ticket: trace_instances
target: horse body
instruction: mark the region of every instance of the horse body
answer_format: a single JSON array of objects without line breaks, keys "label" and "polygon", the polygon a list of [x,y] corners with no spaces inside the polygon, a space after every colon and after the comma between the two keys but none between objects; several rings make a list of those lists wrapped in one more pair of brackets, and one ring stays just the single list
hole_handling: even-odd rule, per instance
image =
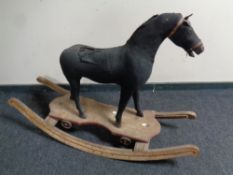
[{"label": "horse body", "polygon": [[[124,51],[122,47],[118,47],[106,49],[102,49],[94,48],[89,46],[81,45],[75,45],[63,51],[63,52],[60,58],[60,62],[62,67],[63,72],[68,80],[70,77],[77,78],[86,77],[94,81],[102,83],[114,83],[119,75],[120,70],[123,69],[124,65],[122,61],[124,61],[122,56]],[[114,57],[110,56],[114,54]],[[119,61],[114,61],[117,59]],[[118,69],[115,68],[117,67]]]},{"label": "horse body", "polygon": [[[71,99],[75,100],[76,106],[80,113],[80,117],[85,117],[82,109],[79,103],[80,80],[82,77],[86,77],[94,81],[102,83],[115,83],[120,85],[121,89],[120,102],[119,100],[118,110],[116,117],[117,124],[120,125],[122,114],[131,96],[133,97],[136,111],[138,116],[143,116],[139,103],[139,88],[147,81],[151,74],[155,56],[160,45],[172,29],[177,23],[178,20],[182,18],[182,14],[178,14],[168,13],[170,14],[155,15],[137,29],[126,43],[125,45],[113,48],[101,49],[83,45],[75,45],[63,51],[60,57],[60,61],[63,72],[69,83],[71,88]],[[174,38],[170,37],[172,41],[179,46],[185,49],[188,48],[187,41],[183,47],[183,41],[178,41],[180,37]],[[195,46],[195,49],[199,52],[203,52],[200,48]],[[195,42],[200,40],[195,34]],[[193,50],[187,50],[187,52],[191,54]],[[182,34],[182,31],[178,32]]]},{"label": "horse body", "polygon": [[[76,78],[86,77],[94,81],[101,83],[115,83],[125,87],[126,88],[133,88],[132,85],[136,88],[140,87],[146,82],[149,77],[152,70],[152,63],[147,59],[142,59],[146,56],[136,50],[133,53],[133,49],[124,45],[124,46],[115,47],[113,48],[101,49],[83,45],[76,45],[64,50],[61,55],[60,60],[63,72],[67,79]],[[143,71],[143,73],[139,73]]]}]

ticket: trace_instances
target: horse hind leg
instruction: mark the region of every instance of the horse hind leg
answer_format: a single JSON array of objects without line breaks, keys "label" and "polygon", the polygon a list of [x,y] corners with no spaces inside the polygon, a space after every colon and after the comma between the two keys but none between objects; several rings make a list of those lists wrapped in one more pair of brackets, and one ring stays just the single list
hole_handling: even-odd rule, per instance
[{"label": "horse hind leg", "polygon": [[83,110],[80,104],[80,80],[81,78],[77,79],[68,80],[70,85],[71,90],[71,94],[70,99],[75,101],[75,103],[76,107],[79,112],[79,116],[82,118],[85,118]]}]

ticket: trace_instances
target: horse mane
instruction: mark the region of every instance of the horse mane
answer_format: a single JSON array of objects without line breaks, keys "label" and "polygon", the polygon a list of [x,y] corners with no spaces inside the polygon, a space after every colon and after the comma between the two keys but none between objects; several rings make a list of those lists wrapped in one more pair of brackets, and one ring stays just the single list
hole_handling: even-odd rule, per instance
[{"label": "horse mane", "polygon": [[142,29],[143,28],[155,18],[156,18],[160,15],[157,14],[155,15],[154,15],[146,21],[136,29],[134,33],[138,32],[137,31]]},{"label": "horse mane", "polygon": [[154,15],[142,24],[141,26],[146,24],[155,18],[156,18],[160,15],[157,14],[155,15]]},{"label": "horse mane", "polygon": [[136,29],[128,40],[127,43],[129,42],[132,37],[138,34],[138,32],[140,32],[146,25],[147,27],[147,23],[148,24],[153,20],[159,16],[157,13],[156,15],[154,15],[146,21]]}]

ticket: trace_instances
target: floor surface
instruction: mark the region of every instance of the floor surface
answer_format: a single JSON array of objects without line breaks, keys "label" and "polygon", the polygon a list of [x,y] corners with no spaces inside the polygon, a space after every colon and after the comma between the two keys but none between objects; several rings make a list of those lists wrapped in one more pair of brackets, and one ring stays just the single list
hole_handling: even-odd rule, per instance
[{"label": "floor surface", "polygon": [[[160,135],[154,138],[151,142],[150,148],[156,148],[180,145],[185,144],[194,144],[200,147],[201,153],[199,157],[187,157],[164,161],[140,162],[132,162],[113,160],[96,156],[77,150],[73,149],[54,140],[45,134],[29,122],[19,113],[14,109],[8,106],[6,102],[10,97],[16,97],[20,99],[28,105],[44,118],[48,112],[48,105],[49,101],[58,95],[45,87],[37,86],[20,88],[18,87],[0,87],[0,175],[75,175],[79,174],[86,175],[118,175],[129,174],[154,175],[233,175],[233,89],[215,89],[211,88],[188,90],[158,90],[154,92],[151,88],[141,92],[141,104],[143,109],[152,109],[160,111],[193,110],[199,115],[195,121],[191,120],[165,120],[161,122],[162,128]],[[110,145],[114,144],[111,136],[106,130],[93,127],[86,127],[84,128],[78,128],[70,134],[72,134],[90,141],[105,145]],[[110,104],[118,105],[119,94],[119,90],[103,89],[99,88],[95,90],[82,89],[82,95]],[[132,100],[129,105],[132,106]]]}]

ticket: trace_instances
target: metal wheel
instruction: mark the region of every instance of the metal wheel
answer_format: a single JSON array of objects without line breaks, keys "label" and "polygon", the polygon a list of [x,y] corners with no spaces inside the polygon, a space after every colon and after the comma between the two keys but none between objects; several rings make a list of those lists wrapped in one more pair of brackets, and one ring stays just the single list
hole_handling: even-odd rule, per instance
[{"label": "metal wheel", "polygon": [[61,124],[61,127],[67,130],[71,129],[72,127],[72,123],[70,121],[62,120],[60,124]]},{"label": "metal wheel", "polygon": [[132,140],[130,138],[126,137],[121,137],[120,139],[120,143],[125,146],[129,146],[132,142]]}]

